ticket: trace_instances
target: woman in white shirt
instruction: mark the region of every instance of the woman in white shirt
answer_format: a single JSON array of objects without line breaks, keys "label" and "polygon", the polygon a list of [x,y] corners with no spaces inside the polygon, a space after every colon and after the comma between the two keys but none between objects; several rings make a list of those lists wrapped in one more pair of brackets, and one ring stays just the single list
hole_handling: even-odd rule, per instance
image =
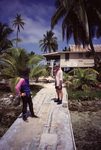
[{"label": "woman in white shirt", "polygon": [[62,89],[63,77],[63,71],[61,69],[59,64],[57,64],[56,67],[55,82],[55,86],[57,94],[58,99],[54,102],[58,102],[58,104],[62,104],[63,93]]}]

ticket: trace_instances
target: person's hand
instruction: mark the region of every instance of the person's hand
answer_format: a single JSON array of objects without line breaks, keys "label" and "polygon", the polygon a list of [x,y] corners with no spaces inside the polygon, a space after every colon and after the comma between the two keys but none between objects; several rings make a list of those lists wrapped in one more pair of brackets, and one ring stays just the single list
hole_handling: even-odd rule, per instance
[{"label": "person's hand", "polygon": [[26,96],[26,95],[25,91],[24,93],[21,93],[22,98],[23,97]]},{"label": "person's hand", "polygon": [[61,89],[61,88],[60,84],[58,88]]},{"label": "person's hand", "polygon": [[53,79],[55,79],[55,76],[53,76]]}]

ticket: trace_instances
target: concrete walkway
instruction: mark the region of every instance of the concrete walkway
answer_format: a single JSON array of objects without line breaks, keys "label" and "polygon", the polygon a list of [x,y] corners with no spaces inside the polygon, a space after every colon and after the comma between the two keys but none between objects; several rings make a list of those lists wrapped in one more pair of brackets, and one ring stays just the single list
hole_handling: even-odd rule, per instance
[{"label": "concrete walkway", "polygon": [[64,94],[63,98],[63,102],[61,105],[57,105],[57,103],[53,101],[56,99],[56,94],[54,86],[54,83],[47,83],[47,85],[37,93],[37,94],[33,99],[33,104],[34,110],[36,114],[39,118],[31,118],[29,111],[28,112],[28,122],[24,122],[22,119],[22,115],[19,116],[19,117],[0,140],[0,150],[76,150],[73,134],[72,129],[69,111],[68,108],[68,96],[64,87],[63,90],[63,94]]}]

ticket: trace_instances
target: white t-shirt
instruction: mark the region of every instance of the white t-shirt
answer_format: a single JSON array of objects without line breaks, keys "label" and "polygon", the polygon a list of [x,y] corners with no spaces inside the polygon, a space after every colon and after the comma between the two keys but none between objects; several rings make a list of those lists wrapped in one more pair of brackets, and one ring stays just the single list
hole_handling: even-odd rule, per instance
[{"label": "white t-shirt", "polygon": [[55,82],[56,86],[59,86],[60,82],[60,79],[62,84],[63,80],[63,70],[62,72],[61,67],[56,74],[55,78]]}]

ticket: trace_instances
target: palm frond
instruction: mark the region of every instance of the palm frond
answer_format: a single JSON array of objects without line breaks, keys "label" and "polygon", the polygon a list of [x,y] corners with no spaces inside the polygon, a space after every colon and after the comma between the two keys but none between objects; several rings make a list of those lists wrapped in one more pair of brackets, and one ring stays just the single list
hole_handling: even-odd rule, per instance
[{"label": "palm frond", "polygon": [[73,83],[74,87],[78,88],[81,84],[80,80],[79,79],[75,79],[74,81],[73,79]]},{"label": "palm frond", "polygon": [[28,66],[32,66],[35,65],[41,61],[44,60],[44,57],[40,55],[33,55],[35,56],[31,56],[28,62]]},{"label": "palm frond", "polygon": [[60,6],[61,7],[57,8],[51,19],[51,27],[53,30],[54,27],[63,16],[65,15],[66,11],[64,7],[62,6],[64,5]]},{"label": "palm frond", "polygon": [[[13,63],[9,60],[5,59],[3,60],[7,65],[8,66],[9,65],[13,67],[14,68],[16,68],[14,64],[15,63]],[[15,62],[15,61],[14,60],[14,62]]]},{"label": "palm frond", "polygon": [[19,38],[14,38],[16,39],[12,39],[11,42],[14,43],[19,42],[23,42],[23,40]]},{"label": "palm frond", "polygon": [[83,71],[89,74],[92,73],[96,74],[100,74],[94,69],[92,68],[88,68]]},{"label": "palm frond", "polygon": [[90,87],[86,84],[83,84],[82,87],[83,90],[87,92],[90,91]]}]

